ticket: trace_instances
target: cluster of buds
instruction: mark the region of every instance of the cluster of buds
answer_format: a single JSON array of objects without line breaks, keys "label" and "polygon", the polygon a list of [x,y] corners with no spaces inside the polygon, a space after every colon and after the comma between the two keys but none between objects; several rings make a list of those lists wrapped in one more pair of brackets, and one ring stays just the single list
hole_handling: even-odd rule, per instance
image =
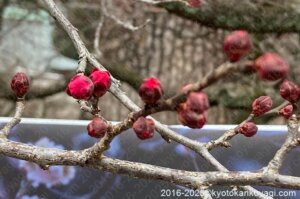
[{"label": "cluster of buds", "polygon": [[138,138],[142,140],[145,140],[153,137],[155,130],[155,125],[153,120],[148,118],[143,117],[139,117],[134,123],[133,125],[133,129]]},{"label": "cluster of buds", "polygon": [[295,104],[300,98],[300,87],[296,84],[290,81],[286,80],[285,80],[281,83],[280,88],[280,94],[282,98],[290,102],[291,104],[289,104],[280,109],[278,113],[285,118],[288,119],[292,116],[293,112],[293,106],[292,104]]},{"label": "cluster of buds", "polygon": [[94,69],[91,73],[89,77],[86,76],[82,73],[76,75],[72,77],[72,78],[68,84],[66,91],[68,95],[69,95],[76,99],[81,100],[87,100],[91,98],[93,96],[98,97],[98,98],[104,95],[108,90],[111,84],[110,72],[106,71],[97,69]]},{"label": "cluster of buds", "polygon": [[[110,72],[106,71],[95,68],[87,78],[82,72],[72,77],[67,86],[66,93],[76,99],[81,100],[89,100],[92,96],[98,98],[102,97],[108,90],[111,85],[111,81]],[[108,130],[109,125],[103,120],[97,116],[89,123],[87,127],[88,133],[91,137],[98,138],[102,138]]]},{"label": "cluster of buds", "polygon": [[[185,102],[180,104],[177,109],[178,115],[178,119],[182,124],[191,128],[202,128],[206,122],[207,120],[207,115],[208,117],[207,111],[209,107],[209,101],[207,95],[203,92],[190,92]],[[186,93],[186,89],[190,88],[191,86],[192,85],[187,85],[180,90]]]},{"label": "cluster of buds", "polygon": [[[259,97],[253,101],[252,106],[252,112],[253,116],[260,116],[271,110],[273,103],[271,97],[267,96],[261,96]],[[241,125],[237,131],[247,137],[251,137],[255,135],[256,134],[258,129],[255,123],[250,121],[242,124]]]},{"label": "cluster of buds", "polygon": [[[253,66],[257,73],[259,77],[263,80],[269,81],[273,81],[281,79],[287,76],[289,70],[289,66],[287,62],[281,57],[275,53],[267,52],[269,53],[265,53],[256,59]],[[251,39],[247,31],[242,30],[238,30],[232,32],[225,37],[223,44],[224,51],[227,57],[230,62],[236,62],[249,53],[251,49],[252,45]]]}]

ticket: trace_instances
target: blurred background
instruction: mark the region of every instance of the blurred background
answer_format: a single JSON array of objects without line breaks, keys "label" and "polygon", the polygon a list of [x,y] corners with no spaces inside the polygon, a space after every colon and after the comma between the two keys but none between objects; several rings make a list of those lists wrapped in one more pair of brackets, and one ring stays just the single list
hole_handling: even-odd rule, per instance
[{"label": "blurred background", "polygon": [[[263,52],[269,51],[276,52],[285,58],[291,67],[289,79],[298,83],[300,51],[299,39],[300,1],[298,0],[230,0],[226,1],[216,0],[202,1],[200,8],[195,8],[176,2],[153,5],[136,0],[62,0],[56,2],[64,13],[77,29],[88,48],[113,75],[122,81],[122,88],[135,103],[142,104],[136,91],[144,77],[154,76],[160,79],[166,92],[166,97],[176,94],[179,88],[186,84],[199,80],[210,71],[226,61],[222,48],[224,36],[233,29],[245,29],[250,32],[253,40],[253,49],[248,58],[253,60]],[[25,71],[30,75],[32,86],[30,91],[24,117],[65,119],[88,119],[92,116],[81,112],[76,101],[65,93],[66,84],[75,71],[77,64],[78,56],[72,43],[66,34],[44,10],[41,2],[33,0],[22,1],[12,0],[0,0],[0,116],[8,116],[14,114],[15,100],[9,88],[9,80],[16,71]],[[209,95],[211,106],[208,123],[214,124],[237,123],[245,119],[250,111],[252,100],[261,95],[270,95],[277,106],[283,102],[278,93],[278,82],[262,82],[252,71],[246,71],[241,74],[233,74],[205,90]],[[129,112],[108,92],[99,102],[102,114],[106,119],[115,121],[123,119]],[[164,123],[177,124],[176,114],[169,112],[156,114],[155,117]],[[263,123],[284,124],[284,120],[278,117],[267,117],[257,122]]]}]

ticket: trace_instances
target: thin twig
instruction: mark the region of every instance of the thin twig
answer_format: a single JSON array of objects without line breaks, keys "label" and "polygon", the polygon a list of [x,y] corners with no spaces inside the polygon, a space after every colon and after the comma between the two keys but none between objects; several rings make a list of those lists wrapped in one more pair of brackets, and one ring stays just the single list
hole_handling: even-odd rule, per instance
[{"label": "thin twig", "polygon": [[95,32],[94,45],[94,49],[96,57],[100,58],[102,55],[102,53],[100,49],[100,35],[104,22],[105,18],[101,12],[101,14],[100,19]]},{"label": "thin twig", "polygon": [[298,132],[299,126],[299,122],[296,117],[296,115],[294,115],[289,119],[288,124],[288,134],[286,139],[284,143],[281,147],[276,153],[272,160],[269,163],[265,170],[266,173],[278,173],[280,168],[281,168],[283,161],[286,155],[293,149],[298,146],[299,146],[299,137]]},{"label": "thin twig", "polygon": [[19,98],[16,103],[16,107],[14,117],[4,126],[2,130],[0,130],[0,137],[5,138],[8,136],[10,132],[13,127],[20,123],[22,114],[24,110],[25,106],[25,102],[24,98]]},{"label": "thin twig", "polygon": [[238,131],[240,127],[241,126],[247,122],[251,121],[254,117],[254,115],[252,114],[250,114],[247,119],[242,122],[236,127],[225,132],[222,136],[215,140],[213,140],[204,145],[209,150],[210,150],[216,147],[220,146],[224,147],[228,147],[232,146],[227,142],[230,140],[236,135],[237,135],[239,131]]},{"label": "thin twig", "polygon": [[148,23],[152,20],[148,19],[142,24],[138,26],[135,26],[130,23],[131,22],[121,20],[121,19],[110,12],[108,10],[106,6],[107,1],[106,0],[102,0],[101,5],[101,9],[102,11],[105,16],[111,19],[119,25],[131,31],[136,31],[142,28],[148,24]]}]

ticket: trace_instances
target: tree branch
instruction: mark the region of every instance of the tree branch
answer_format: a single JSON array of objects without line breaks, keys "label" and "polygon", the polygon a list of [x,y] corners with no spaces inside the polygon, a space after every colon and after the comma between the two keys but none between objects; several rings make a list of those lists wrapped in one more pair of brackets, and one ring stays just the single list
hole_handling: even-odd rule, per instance
[{"label": "tree branch", "polygon": [[16,104],[16,108],[14,116],[11,120],[11,121],[6,124],[3,129],[0,130],[0,138],[6,138],[9,134],[9,133],[13,127],[20,123],[22,114],[24,110],[25,106],[25,102],[24,98],[21,98],[17,100]]},{"label": "tree branch", "polygon": [[[243,29],[250,32],[261,33],[287,33],[294,32],[296,33],[300,31],[300,25],[298,22],[300,19],[300,15],[296,9],[296,7],[300,5],[295,2],[294,7],[286,5],[270,4],[268,3],[264,4],[260,2],[256,4],[250,4],[246,1],[233,0],[231,1],[211,1],[207,0],[206,3],[199,8],[193,8],[185,4],[180,2],[161,3],[157,6],[164,8],[169,12],[179,16],[196,22],[208,27],[225,29],[230,30]],[[281,13],[288,13],[286,14],[279,14]]]},{"label": "tree branch", "polygon": [[241,172],[195,172],[173,169],[146,164],[114,159],[103,156],[100,160],[96,160],[93,162],[86,163],[86,151],[67,151],[59,149],[52,149],[23,144],[1,138],[0,141],[0,153],[12,157],[33,162],[41,166],[50,165],[58,165],[81,166],[107,171],[117,174],[125,174],[132,177],[155,180],[160,180],[177,184],[196,189],[200,186],[223,185],[221,186],[236,185],[253,185],[268,186],[292,189],[300,189],[300,178],[290,176],[275,174],[266,175],[263,173]]},{"label": "tree branch", "polygon": [[278,173],[280,168],[281,168],[285,156],[293,149],[300,145],[299,141],[298,132],[299,126],[299,122],[294,114],[289,120],[288,123],[288,134],[286,139],[284,143],[280,149],[278,150],[273,158],[269,163],[265,170],[265,172],[270,173]]}]

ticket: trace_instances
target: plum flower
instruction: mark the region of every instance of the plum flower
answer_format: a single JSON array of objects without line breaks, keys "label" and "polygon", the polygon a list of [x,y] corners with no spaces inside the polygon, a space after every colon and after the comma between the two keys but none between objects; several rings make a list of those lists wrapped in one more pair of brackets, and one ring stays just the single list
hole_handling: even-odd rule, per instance
[{"label": "plum flower", "polygon": [[[44,170],[42,169],[36,164],[29,162],[21,160],[20,160],[18,165],[20,169],[25,171],[27,179],[31,182],[33,187],[37,187],[41,184],[45,185],[47,188],[51,188],[52,186],[59,185],[66,185],[75,177],[75,173],[76,171],[74,167],[60,166],[51,166],[48,170]],[[45,137],[39,140],[35,143],[34,144],[35,146],[53,148],[63,149],[64,147],[62,145],[58,145],[54,143],[54,142]]]}]

